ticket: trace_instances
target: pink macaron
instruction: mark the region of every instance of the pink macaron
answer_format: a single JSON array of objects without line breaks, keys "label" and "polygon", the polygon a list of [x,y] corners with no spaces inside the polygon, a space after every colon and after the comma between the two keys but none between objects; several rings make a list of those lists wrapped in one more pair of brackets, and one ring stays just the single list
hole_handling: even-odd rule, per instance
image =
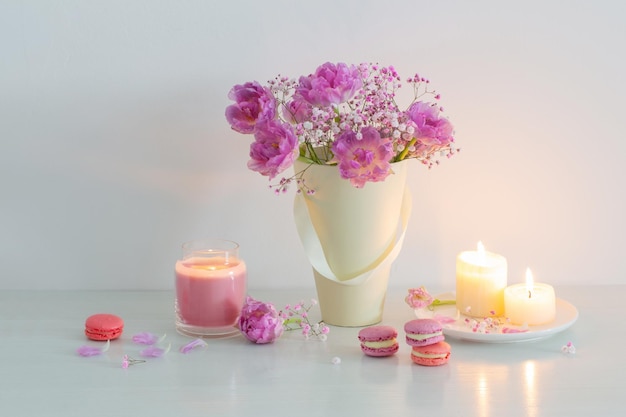
[{"label": "pink macaron", "polygon": [[120,317],[112,314],[100,313],[102,314],[95,314],[87,318],[85,324],[85,334],[89,339],[99,341],[114,340],[121,336],[123,331],[124,323]]},{"label": "pink macaron", "polygon": [[413,347],[430,345],[444,340],[443,330],[441,324],[437,321],[433,319],[416,319],[410,321],[405,324],[404,328],[406,335],[406,340],[407,344]]},{"label": "pink macaron", "polygon": [[437,366],[445,364],[449,361],[451,350],[450,345],[444,341],[441,341],[434,344],[423,346],[413,346],[411,353],[411,360],[418,365],[427,366]]},{"label": "pink macaron", "polygon": [[369,356],[380,357],[390,356],[396,353],[399,349],[399,345],[396,338],[398,333],[394,327],[381,325],[379,326],[372,326],[364,328],[359,331],[358,338],[361,343],[361,348],[362,352]]}]

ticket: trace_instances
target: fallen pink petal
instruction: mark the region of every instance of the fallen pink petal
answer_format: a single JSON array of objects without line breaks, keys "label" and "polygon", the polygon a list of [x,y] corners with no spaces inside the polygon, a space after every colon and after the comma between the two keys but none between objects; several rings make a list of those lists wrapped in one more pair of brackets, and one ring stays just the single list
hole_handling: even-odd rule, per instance
[{"label": "fallen pink petal", "polygon": [[193,350],[194,349],[200,347],[204,347],[208,346],[206,342],[204,340],[200,339],[196,339],[181,347],[180,350],[181,353],[186,354]]},{"label": "fallen pink petal", "polygon": [[167,344],[169,345],[165,348],[161,348],[156,346],[151,346],[147,348],[140,351],[140,356],[145,357],[149,357],[156,358],[161,357],[168,353],[171,347],[171,344]]},{"label": "fallen pink petal", "polygon": [[432,317],[434,318],[433,319],[437,321],[441,324],[449,324],[454,323],[456,322],[456,318],[451,317],[443,315],[436,315]]},{"label": "fallen pink petal", "polygon": [[142,333],[135,334],[132,338],[133,342],[140,344],[148,345],[152,345],[156,344],[159,338],[155,335],[151,333],[147,332],[140,332]]},{"label": "fallen pink petal", "polygon": [[524,333],[528,331],[527,329],[520,329],[505,327],[502,328],[502,333],[508,334],[511,333]]},{"label": "fallen pink petal", "polygon": [[100,355],[108,350],[110,346],[110,342],[108,339],[106,343],[102,348],[100,348],[84,345],[82,346],[77,349],[77,353],[81,356],[86,357],[96,356]]},{"label": "fallen pink petal", "polygon": [[81,356],[85,357],[96,356],[102,354],[102,350],[99,348],[92,347],[88,346],[82,346],[77,349],[77,353]]}]

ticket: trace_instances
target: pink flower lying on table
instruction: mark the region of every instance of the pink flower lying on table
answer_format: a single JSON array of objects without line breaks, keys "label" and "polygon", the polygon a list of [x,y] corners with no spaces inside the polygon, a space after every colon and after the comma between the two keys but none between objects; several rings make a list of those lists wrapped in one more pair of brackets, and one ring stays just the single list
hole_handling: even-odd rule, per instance
[{"label": "pink flower lying on table", "polygon": [[279,314],[271,303],[264,303],[248,296],[242,309],[238,324],[239,329],[246,338],[252,342],[259,344],[271,343],[282,335],[283,331],[283,319]]}]

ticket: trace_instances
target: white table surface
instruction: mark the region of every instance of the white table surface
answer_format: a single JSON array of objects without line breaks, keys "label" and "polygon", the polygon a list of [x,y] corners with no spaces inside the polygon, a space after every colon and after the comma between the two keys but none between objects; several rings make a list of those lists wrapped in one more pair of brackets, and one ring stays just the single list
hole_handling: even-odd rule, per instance
[{"label": "white table surface", "polygon": [[[288,333],[272,345],[253,345],[240,336],[210,341],[207,348],[183,355],[177,349],[192,339],[176,334],[173,325],[173,293],[168,291],[142,292],[81,291],[67,292],[0,291],[0,416],[438,416],[626,416],[625,302],[626,286],[557,287],[557,296],[572,303],[580,311],[578,321],[569,329],[540,341],[505,344],[488,344],[447,339],[453,349],[449,364],[430,368],[411,364],[410,349],[403,341],[403,323],[415,317],[403,301],[405,289],[390,289],[383,322],[399,329],[400,350],[393,358],[368,358],[360,352],[356,328],[332,327],[327,341],[306,340],[296,332]],[[82,344],[99,345],[86,339],[83,333],[84,318],[98,312],[111,312],[125,319],[125,331],[103,356],[84,358],[75,353]],[[131,341],[132,335],[144,331],[166,335],[173,348],[167,355],[122,370],[121,364],[123,353],[137,358],[141,347]],[[251,296],[281,306],[316,296],[314,289],[274,291],[250,290]],[[564,355],[560,348],[570,340],[578,351],[573,355]],[[332,364],[333,357],[341,358],[341,364]],[[319,317],[319,310],[315,309],[312,316]]]}]

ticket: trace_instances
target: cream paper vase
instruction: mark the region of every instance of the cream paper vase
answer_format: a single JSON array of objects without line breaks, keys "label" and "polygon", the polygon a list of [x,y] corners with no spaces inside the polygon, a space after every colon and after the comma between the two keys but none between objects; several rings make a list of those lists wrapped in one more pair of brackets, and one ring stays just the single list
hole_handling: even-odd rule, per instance
[{"label": "cream paper vase", "polygon": [[304,186],[316,191],[310,195],[303,192],[296,195],[294,203],[294,219],[302,243],[313,269],[322,317],[325,323],[341,326],[364,326],[381,322],[390,269],[401,248],[411,209],[410,193],[406,185],[407,161],[392,164],[393,173],[381,182],[369,182],[361,189],[352,186],[348,180],[342,179],[336,166],[310,165],[301,161],[296,161],[295,172],[303,171]]}]

